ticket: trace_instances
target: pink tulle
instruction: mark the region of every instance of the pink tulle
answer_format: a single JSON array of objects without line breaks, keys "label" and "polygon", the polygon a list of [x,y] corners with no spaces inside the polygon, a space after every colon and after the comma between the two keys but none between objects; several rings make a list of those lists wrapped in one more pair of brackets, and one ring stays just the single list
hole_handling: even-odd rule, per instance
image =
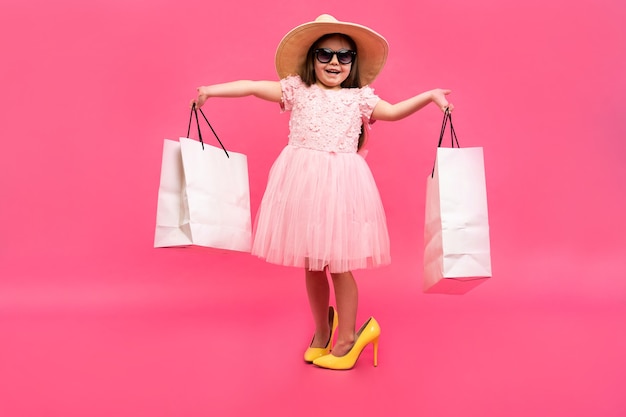
[{"label": "pink tulle", "polygon": [[272,167],[269,180],[256,221],[255,234],[252,253],[265,259],[269,262],[288,266],[307,267],[312,270],[322,270],[328,265],[330,272],[340,272],[383,265],[390,263],[390,248],[385,216],[381,200],[372,175],[364,159],[356,153],[334,153],[287,146],[282,152]]}]

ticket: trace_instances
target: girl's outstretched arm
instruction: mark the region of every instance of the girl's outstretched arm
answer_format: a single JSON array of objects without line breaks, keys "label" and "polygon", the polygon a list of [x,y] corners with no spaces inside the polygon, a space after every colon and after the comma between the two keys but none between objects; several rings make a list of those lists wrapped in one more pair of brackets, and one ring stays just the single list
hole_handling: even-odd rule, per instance
[{"label": "girl's outstretched arm", "polygon": [[451,90],[443,89],[435,89],[420,94],[409,99],[399,102],[395,104],[391,104],[381,99],[374,109],[371,118],[377,120],[394,121],[402,119],[414,113],[433,101],[440,109],[444,110],[448,108],[453,111],[453,106],[446,100],[446,95],[450,94]]},{"label": "girl's outstretched arm", "polygon": [[201,107],[209,97],[234,97],[255,96],[268,101],[276,102],[280,102],[282,97],[282,91],[280,82],[276,81],[259,81],[241,80],[226,83],[197,87],[198,95],[196,99],[192,100],[192,104],[196,103],[197,107]]}]

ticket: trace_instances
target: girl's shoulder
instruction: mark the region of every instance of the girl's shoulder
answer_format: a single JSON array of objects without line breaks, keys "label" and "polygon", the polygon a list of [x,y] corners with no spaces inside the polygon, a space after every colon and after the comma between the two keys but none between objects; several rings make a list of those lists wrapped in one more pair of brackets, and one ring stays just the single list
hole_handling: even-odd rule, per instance
[{"label": "girl's shoulder", "polygon": [[375,99],[373,100],[379,99],[379,98],[374,89],[374,88],[369,85],[366,85],[358,89],[359,91],[359,95],[362,99],[367,100],[368,100]]},{"label": "girl's shoulder", "polygon": [[281,79],[280,82],[282,92],[281,107],[282,111],[288,111],[292,109],[294,102],[298,100],[298,97],[302,97],[303,92],[305,91],[304,87],[307,87],[298,75],[292,75]]},{"label": "girl's shoulder", "polygon": [[375,94],[374,89],[370,84],[368,84],[364,86],[359,88],[359,91],[363,94]]},{"label": "girl's shoulder", "polygon": [[283,89],[284,90],[285,88],[294,89],[300,88],[305,85],[300,76],[298,75],[291,75],[281,79],[280,82]]}]

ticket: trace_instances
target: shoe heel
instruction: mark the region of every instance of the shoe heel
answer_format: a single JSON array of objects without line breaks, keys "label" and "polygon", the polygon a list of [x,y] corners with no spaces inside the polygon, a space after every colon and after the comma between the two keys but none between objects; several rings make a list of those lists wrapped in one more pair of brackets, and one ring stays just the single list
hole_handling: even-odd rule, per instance
[{"label": "shoe heel", "polygon": [[331,352],[334,346],[334,338],[336,330],[338,326],[338,316],[337,312],[335,308],[331,306],[330,309],[332,309],[332,321],[330,324],[331,332],[329,348]]},{"label": "shoe heel", "polygon": [[373,340],[373,353],[374,367],[377,367],[378,363],[378,351],[379,337],[377,337],[377,338]]}]

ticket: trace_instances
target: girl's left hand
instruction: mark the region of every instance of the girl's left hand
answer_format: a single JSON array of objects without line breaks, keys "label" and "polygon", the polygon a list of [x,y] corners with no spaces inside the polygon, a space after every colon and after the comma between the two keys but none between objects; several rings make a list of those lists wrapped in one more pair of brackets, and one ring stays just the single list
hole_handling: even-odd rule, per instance
[{"label": "girl's left hand", "polygon": [[197,88],[198,94],[198,96],[190,102],[190,107],[193,107],[194,103],[197,108],[198,108],[202,107],[209,97],[204,90],[205,87],[199,87]]},{"label": "girl's left hand", "polygon": [[435,89],[431,91],[431,97],[433,102],[443,111],[449,110],[451,112],[454,108],[453,104],[449,103],[446,97],[452,91],[448,89]]}]

